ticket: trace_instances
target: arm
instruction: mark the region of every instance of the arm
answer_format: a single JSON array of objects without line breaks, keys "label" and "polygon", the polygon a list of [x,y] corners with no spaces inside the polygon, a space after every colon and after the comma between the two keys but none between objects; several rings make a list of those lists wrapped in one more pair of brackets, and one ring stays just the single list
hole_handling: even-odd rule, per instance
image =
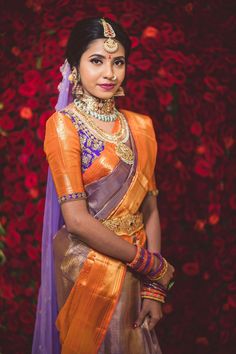
[{"label": "arm", "polygon": [[152,177],[149,181],[148,192],[142,204],[141,209],[143,213],[144,219],[144,223],[147,236],[147,247],[149,251],[154,252],[161,252],[161,232],[159,214],[157,206],[157,200],[156,196],[158,195],[158,190],[156,184],[155,173],[153,173]]},{"label": "arm", "polygon": [[159,214],[157,206],[157,203],[156,196],[148,194],[147,195],[142,205],[141,209],[143,213],[144,217],[144,223],[147,236],[147,248],[152,252],[157,252],[155,251],[161,252],[161,232]]},{"label": "arm", "polygon": [[84,242],[90,247],[95,250],[99,252],[120,260],[126,263],[132,261],[136,253],[136,247],[130,244],[126,241],[117,236],[117,235],[103,225],[97,220],[89,214],[87,208],[86,201],[82,200],[77,200],[79,201],[66,202],[61,205],[62,212],[66,225],[68,231],[73,234],[78,236],[79,239]]}]

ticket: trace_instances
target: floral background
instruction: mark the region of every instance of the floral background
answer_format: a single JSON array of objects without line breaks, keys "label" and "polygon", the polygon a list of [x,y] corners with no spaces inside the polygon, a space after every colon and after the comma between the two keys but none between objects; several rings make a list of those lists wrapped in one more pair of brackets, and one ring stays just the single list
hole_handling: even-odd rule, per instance
[{"label": "floral background", "polygon": [[61,78],[59,68],[64,60],[64,53],[70,29],[77,20],[89,16],[106,16],[119,21],[126,29],[132,40],[133,51],[130,57],[125,98],[120,98],[118,103],[121,107],[148,114],[153,118],[159,144],[159,150],[156,173],[159,191],[158,202],[161,220],[163,241],[162,252],[176,266],[176,282],[163,308],[165,316],[157,326],[158,335],[164,354],[235,354],[236,338],[235,314],[236,302],[236,283],[233,264],[236,254],[235,234],[236,208],[236,170],[232,160],[235,155],[235,133],[233,105],[236,99],[236,93],[232,78],[235,71],[234,34],[236,21],[233,12],[234,1],[220,0],[205,1],[151,0],[76,1],[68,0],[8,0],[3,3],[1,14],[1,64],[0,135],[2,178],[0,200],[0,302],[1,306],[0,327],[0,354],[23,354],[30,353],[40,275],[40,249],[47,169],[43,146],[46,119],[53,113],[57,97],[57,86]]}]

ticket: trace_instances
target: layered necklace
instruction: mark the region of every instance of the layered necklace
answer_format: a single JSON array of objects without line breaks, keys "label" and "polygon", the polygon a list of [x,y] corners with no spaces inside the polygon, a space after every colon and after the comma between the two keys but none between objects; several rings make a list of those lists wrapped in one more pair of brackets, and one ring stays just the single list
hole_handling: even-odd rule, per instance
[{"label": "layered necklace", "polygon": [[[74,101],[75,107],[79,114],[84,117],[84,123],[89,130],[92,130],[94,136],[99,139],[105,142],[108,142],[115,145],[115,151],[118,157],[126,163],[132,165],[134,162],[134,155],[132,151],[126,143],[129,139],[130,133],[128,124],[123,114],[116,110],[114,100],[113,98],[106,100],[102,100],[88,95],[84,95],[80,100],[76,99]],[[105,132],[95,124],[93,118],[106,122],[110,122],[114,121],[118,119],[120,124],[120,129],[117,133],[111,134]]]}]

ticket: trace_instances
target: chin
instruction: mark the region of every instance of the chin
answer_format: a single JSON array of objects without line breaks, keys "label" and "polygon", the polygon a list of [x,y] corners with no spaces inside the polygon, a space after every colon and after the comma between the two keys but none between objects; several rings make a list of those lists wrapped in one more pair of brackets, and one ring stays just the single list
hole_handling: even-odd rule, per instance
[{"label": "chin", "polygon": [[113,97],[115,93],[113,92],[104,92],[102,93],[98,93],[94,96],[101,99],[108,99]]}]

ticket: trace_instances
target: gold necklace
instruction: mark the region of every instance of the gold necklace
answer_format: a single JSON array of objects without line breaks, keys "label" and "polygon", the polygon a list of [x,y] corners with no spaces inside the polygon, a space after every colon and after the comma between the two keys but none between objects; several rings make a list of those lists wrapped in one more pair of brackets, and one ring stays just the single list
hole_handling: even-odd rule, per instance
[{"label": "gold necklace", "polygon": [[107,122],[111,122],[116,120],[119,113],[115,107],[115,102],[113,97],[109,99],[100,99],[93,96],[87,94],[83,94],[79,99],[77,98],[74,99],[74,103],[80,110],[93,117],[102,121]]},{"label": "gold necklace", "polygon": [[132,150],[125,143],[128,141],[130,133],[128,124],[123,114],[119,113],[118,118],[120,122],[121,128],[118,132],[112,135],[105,132],[97,126],[89,115],[82,111],[75,105],[76,111],[85,118],[83,122],[84,122],[88,129],[92,130],[95,137],[103,141],[111,143],[115,145],[115,151],[118,157],[126,163],[132,165],[134,162],[134,155]]}]

